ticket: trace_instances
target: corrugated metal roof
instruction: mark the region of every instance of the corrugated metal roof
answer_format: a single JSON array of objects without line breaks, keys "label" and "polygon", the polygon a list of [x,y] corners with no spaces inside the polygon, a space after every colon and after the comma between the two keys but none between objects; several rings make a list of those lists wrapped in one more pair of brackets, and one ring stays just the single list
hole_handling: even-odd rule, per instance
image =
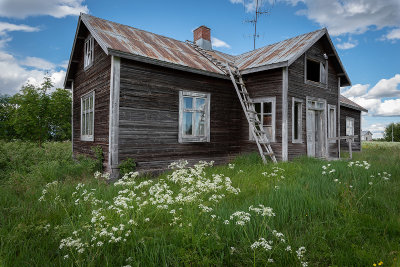
[{"label": "corrugated metal roof", "polygon": [[326,29],[319,30],[301,35],[273,44],[236,56],[235,61],[235,65],[241,70],[259,67],[261,66],[280,63],[283,62],[288,62],[298,55],[302,51],[307,47],[313,44],[317,38],[320,38],[326,31]]},{"label": "corrugated metal roof", "polygon": [[95,37],[101,46],[109,51],[114,50],[138,56],[141,56],[161,61],[180,65],[200,70],[222,74],[225,74],[211,62],[200,54],[189,45],[184,42],[145,31],[92,16],[85,14],[81,14],[81,19]]},{"label": "corrugated metal roof", "polygon": [[355,108],[354,109],[366,112],[368,112],[369,111],[356,103],[347,98],[342,95],[340,97],[340,103],[345,106],[347,106],[351,108]]},{"label": "corrugated metal roof", "polygon": [[[124,57],[128,57],[147,62],[205,74],[213,76],[224,77],[225,73],[210,61],[185,42],[180,41],[170,38],[106,20],[86,14],[81,14],[80,19],[86,26],[106,53]],[[236,56],[231,55],[215,50],[208,51],[212,56],[223,62],[228,62],[237,66],[244,74],[256,71],[259,71],[258,67],[267,68],[272,68],[288,66],[324,35],[327,34],[329,42],[331,42],[326,28],[301,35]],[[345,76],[343,85],[351,85],[346,73],[334,48],[333,48],[340,66]],[[67,74],[66,82],[69,78]]]}]

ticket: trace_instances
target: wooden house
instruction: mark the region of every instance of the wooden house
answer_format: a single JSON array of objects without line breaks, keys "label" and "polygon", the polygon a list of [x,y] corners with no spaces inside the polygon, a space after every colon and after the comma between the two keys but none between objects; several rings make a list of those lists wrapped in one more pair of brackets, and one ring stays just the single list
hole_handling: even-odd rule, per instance
[{"label": "wooden house", "polygon": [[[194,42],[184,42],[84,14],[80,14],[65,81],[65,88],[71,88],[73,93],[73,153],[90,155],[92,146],[101,146],[105,154],[105,166],[112,175],[118,174],[118,165],[123,159],[132,158],[136,161],[139,170],[163,170],[172,162],[183,158],[193,163],[203,159],[222,163],[241,153],[256,151],[260,143],[268,143],[275,159],[286,161],[302,155],[326,158],[339,157],[340,141],[331,139],[345,135],[347,112],[355,111],[352,134],[358,133],[361,107],[342,101],[340,94],[340,86],[350,86],[350,81],[326,29],[321,29],[235,56],[212,49],[210,28],[202,26],[194,30]],[[256,134],[245,106],[253,112],[265,139],[260,141]],[[225,69],[234,69],[242,82],[234,81]],[[249,95],[246,99],[240,98],[241,94]]]},{"label": "wooden house", "polygon": [[372,132],[371,132],[367,130],[368,131],[362,131],[361,134],[361,141],[371,141],[373,140],[372,136],[373,136]]}]

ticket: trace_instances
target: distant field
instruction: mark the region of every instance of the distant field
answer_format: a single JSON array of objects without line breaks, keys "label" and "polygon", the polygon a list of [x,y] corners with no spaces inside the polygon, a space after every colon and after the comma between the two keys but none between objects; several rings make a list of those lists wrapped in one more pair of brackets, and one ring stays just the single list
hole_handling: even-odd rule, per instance
[{"label": "distant field", "polygon": [[93,160],[82,158],[77,161],[71,159],[70,143],[46,143],[43,150],[30,143],[6,143],[0,141],[0,266],[171,266],[181,265],[246,266],[250,265],[301,266],[399,266],[400,242],[400,144],[371,142],[365,143],[361,153],[354,153],[352,162],[344,160],[328,162],[304,157],[289,163],[263,165],[257,154],[240,156],[229,165],[213,167],[204,162],[192,168],[177,163],[174,169],[156,179],[139,178],[133,173],[114,185],[108,185],[100,175],[94,176],[95,164]]}]

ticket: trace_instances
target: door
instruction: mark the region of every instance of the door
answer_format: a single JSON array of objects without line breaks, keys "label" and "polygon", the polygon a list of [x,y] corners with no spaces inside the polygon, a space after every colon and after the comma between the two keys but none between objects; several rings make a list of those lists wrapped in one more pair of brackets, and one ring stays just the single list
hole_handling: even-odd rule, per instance
[{"label": "door", "polygon": [[315,157],[315,138],[316,136],[315,112],[314,110],[307,110],[306,126],[307,136],[307,154],[308,156]]}]

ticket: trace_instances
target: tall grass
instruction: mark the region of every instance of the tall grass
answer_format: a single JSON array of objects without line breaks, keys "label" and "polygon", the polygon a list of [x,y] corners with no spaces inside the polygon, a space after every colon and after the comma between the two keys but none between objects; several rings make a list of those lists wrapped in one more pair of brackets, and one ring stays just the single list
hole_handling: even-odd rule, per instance
[{"label": "tall grass", "polygon": [[[354,153],[354,162],[360,161],[349,167],[349,160],[327,162],[303,157],[292,162],[273,165],[263,165],[257,154],[239,156],[229,165],[209,167],[204,167],[204,174],[166,173],[155,179],[151,180],[151,184],[138,188],[141,182],[147,183],[147,178],[128,177],[122,185],[109,185],[101,179],[96,179],[91,175],[92,161],[85,159],[75,162],[69,158],[69,143],[46,144],[45,149],[40,151],[26,143],[3,143],[0,163],[5,172],[1,174],[0,264],[7,266],[48,266],[59,265],[96,266],[217,265],[269,265],[268,259],[273,259],[276,266],[290,266],[301,265],[295,250],[303,246],[307,248],[302,261],[308,261],[309,266],[370,266],[381,261],[387,266],[397,266],[400,248],[400,146],[386,146],[371,144],[364,145],[362,153]],[[154,195],[155,184],[168,185],[171,193],[157,188],[158,196],[176,196],[186,185],[172,182],[171,177],[195,178],[208,184],[202,190],[195,201],[184,203],[173,202],[165,209],[151,204],[140,206]],[[122,236],[121,241],[109,242],[110,236],[93,238],[101,223],[92,220],[103,215],[110,227],[124,228],[114,231],[114,238]],[[220,183],[221,187],[216,189],[209,184],[214,181],[218,182],[218,177],[230,177],[232,187],[241,189],[238,194],[228,190],[224,182]],[[261,204],[272,209],[276,216],[262,216],[248,208]],[[85,250],[80,254],[74,246],[58,247],[69,237],[82,243]],[[247,212],[251,219],[242,226],[237,224],[237,218],[229,218],[237,211]],[[273,241],[271,250],[250,247],[261,238]],[[109,206],[118,207],[126,202],[133,207],[122,208],[120,213]],[[273,229],[284,234],[285,243],[275,236]],[[121,201],[121,196],[127,196],[131,191],[138,195]],[[212,195],[221,196],[219,201],[209,200]],[[205,213],[199,204],[213,209]],[[25,146],[29,155],[24,155]],[[14,158],[13,151],[19,152]],[[286,251],[288,245],[292,251]]]}]

